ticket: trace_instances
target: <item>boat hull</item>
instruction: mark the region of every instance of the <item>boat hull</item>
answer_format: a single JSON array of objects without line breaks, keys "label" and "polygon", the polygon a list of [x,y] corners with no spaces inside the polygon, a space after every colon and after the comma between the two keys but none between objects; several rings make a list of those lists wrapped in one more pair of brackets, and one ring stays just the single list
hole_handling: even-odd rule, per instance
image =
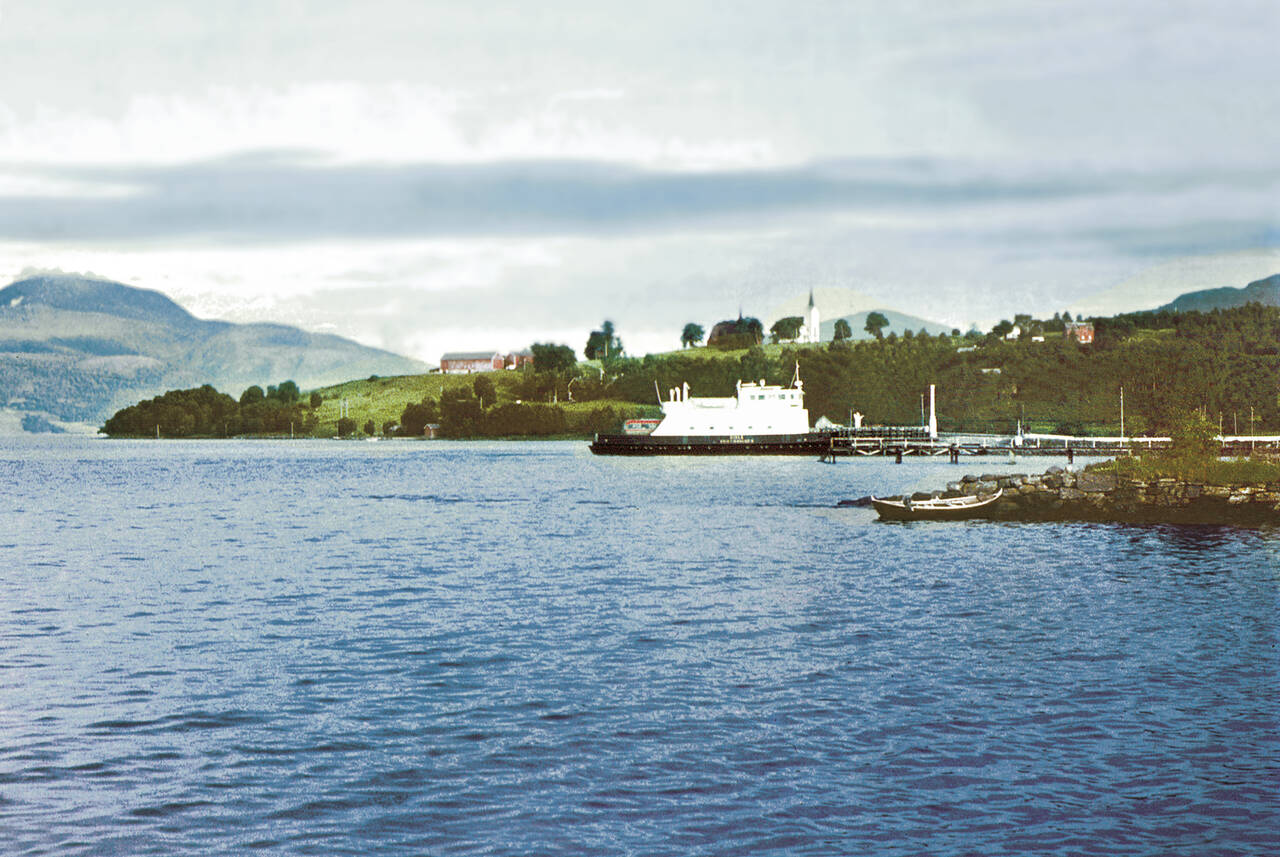
[{"label": "boat hull", "polygon": [[629,435],[598,434],[590,446],[592,452],[599,455],[628,455],[643,456],[666,455],[822,455],[830,447],[830,435],[812,433],[802,435],[739,436],[722,437]]},{"label": "boat hull", "polygon": [[908,506],[900,501],[871,498],[871,503],[882,520],[906,521],[923,520],[964,520],[985,518],[989,516],[1002,492],[991,497],[962,505],[934,505],[927,501],[918,501]]}]

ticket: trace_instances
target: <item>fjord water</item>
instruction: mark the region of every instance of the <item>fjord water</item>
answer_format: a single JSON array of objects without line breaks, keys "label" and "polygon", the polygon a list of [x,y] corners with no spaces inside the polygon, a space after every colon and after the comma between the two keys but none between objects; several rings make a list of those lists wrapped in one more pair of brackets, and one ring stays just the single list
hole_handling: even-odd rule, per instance
[{"label": "fjord water", "polygon": [[[0,847],[5,854],[1270,854],[1280,831],[1277,631],[1280,530],[989,523],[880,524],[869,509],[833,507],[838,499],[943,484],[966,467],[876,460],[824,465],[805,458],[595,459],[578,443],[133,442],[52,439],[7,441],[0,458],[5,495],[0,521]],[[968,463],[985,471],[1034,470],[1052,462]]]}]

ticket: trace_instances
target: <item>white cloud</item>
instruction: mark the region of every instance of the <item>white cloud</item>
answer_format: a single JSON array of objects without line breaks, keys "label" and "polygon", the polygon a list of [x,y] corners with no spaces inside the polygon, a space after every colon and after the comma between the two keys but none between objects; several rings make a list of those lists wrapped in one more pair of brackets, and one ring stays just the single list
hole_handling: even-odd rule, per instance
[{"label": "white cloud", "polygon": [[43,107],[26,116],[0,106],[0,161],[27,163],[169,164],[223,157],[229,153],[266,150],[308,151],[339,161],[441,162],[464,163],[534,159],[595,159],[664,167],[734,167],[772,162],[774,155],[767,139],[699,138],[641,128],[623,117],[596,116],[595,104],[615,100],[612,89],[559,94],[548,103],[530,92],[514,98],[502,93],[448,92],[427,84],[331,82],[240,88],[215,86],[189,93],[141,93],[131,96],[121,113],[111,115],[79,108]]}]

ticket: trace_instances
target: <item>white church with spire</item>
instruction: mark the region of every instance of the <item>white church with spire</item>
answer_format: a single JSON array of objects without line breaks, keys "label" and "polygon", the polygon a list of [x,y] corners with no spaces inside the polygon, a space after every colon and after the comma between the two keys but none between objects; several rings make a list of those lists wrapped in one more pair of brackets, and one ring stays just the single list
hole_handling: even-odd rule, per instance
[{"label": "white church with spire", "polygon": [[798,341],[802,343],[821,343],[820,314],[815,304],[813,292],[811,287],[806,317]]}]

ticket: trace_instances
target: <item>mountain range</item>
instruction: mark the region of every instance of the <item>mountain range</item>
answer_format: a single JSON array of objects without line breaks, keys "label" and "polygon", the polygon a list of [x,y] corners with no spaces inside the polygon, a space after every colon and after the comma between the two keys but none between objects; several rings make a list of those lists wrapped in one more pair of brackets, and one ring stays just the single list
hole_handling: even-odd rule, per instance
[{"label": "mountain range", "polygon": [[117,409],[170,389],[210,384],[234,395],[251,384],[266,386],[291,379],[305,389],[371,375],[413,374],[428,371],[423,363],[333,335],[312,333],[282,324],[241,324],[199,319],[160,292],[83,276],[58,274],[23,278],[0,290],[0,408],[9,411],[9,423],[21,422],[28,429],[55,421],[98,424]]},{"label": "mountain range", "polygon": [[1268,306],[1280,306],[1280,274],[1275,274],[1265,278],[1251,282],[1242,288],[1225,287],[1185,293],[1157,309],[1179,312],[1201,311],[1206,312],[1215,309],[1228,309],[1256,302]]}]

